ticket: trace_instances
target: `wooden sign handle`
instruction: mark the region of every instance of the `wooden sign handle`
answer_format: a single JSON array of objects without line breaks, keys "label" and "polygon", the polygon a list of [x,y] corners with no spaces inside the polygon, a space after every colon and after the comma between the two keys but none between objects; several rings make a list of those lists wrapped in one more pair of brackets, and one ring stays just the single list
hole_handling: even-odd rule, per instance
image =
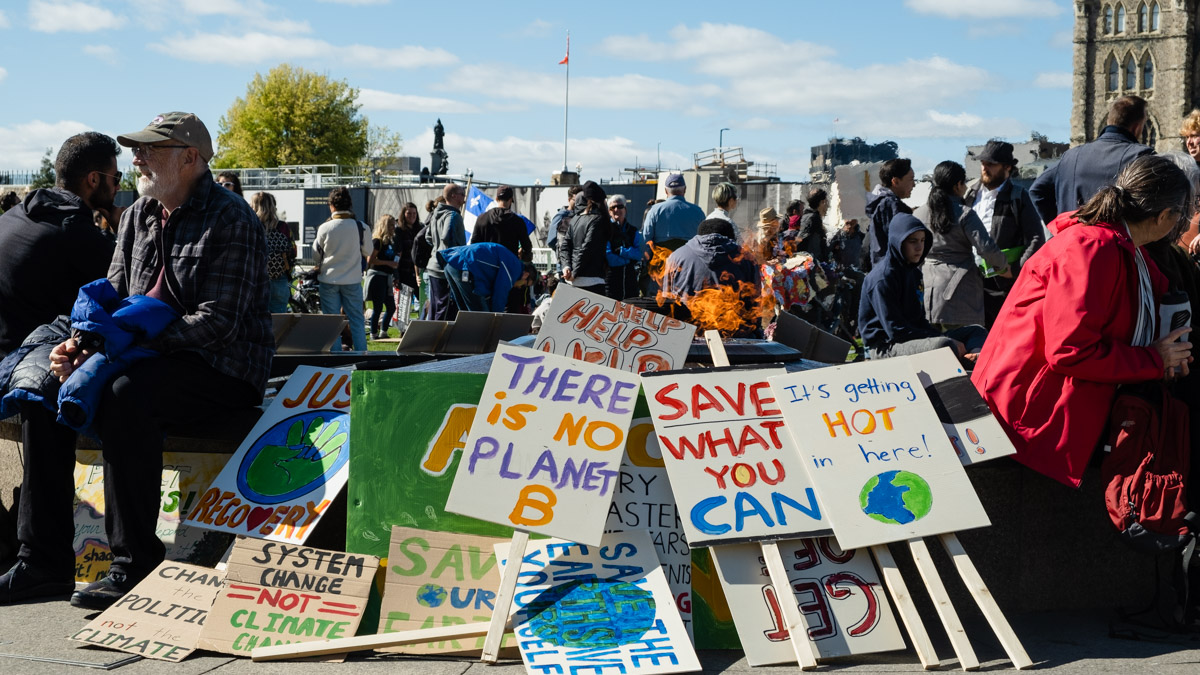
[{"label": "wooden sign handle", "polygon": [[730,365],[730,363],[720,335],[718,331],[710,329],[704,332],[704,337],[709,349],[712,362],[715,367],[725,367]]},{"label": "wooden sign handle", "polygon": [[915,538],[908,541],[915,564],[923,580],[961,666],[965,670],[976,670],[979,666],[979,662],[967,637],[964,629],[930,555],[927,545],[922,538]]},{"label": "wooden sign handle", "polygon": [[511,541],[507,556],[508,561],[505,565],[480,660],[493,665],[497,660],[516,587],[521,565],[529,540],[528,532],[516,530]]},{"label": "wooden sign handle", "polygon": [[313,657],[351,652],[372,650],[444,640],[477,637],[487,634],[490,626],[489,621],[424,629],[359,636],[309,642],[275,645],[255,648],[251,653],[251,661],[265,661]]},{"label": "wooden sign handle", "polygon": [[809,630],[803,614],[794,598],[795,594],[787,574],[777,542],[765,542],[760,545],[763,556],[779,605],[784,623],[789,633],[789,639],[802,671],[817,668],[817,653],[814,645],[809,637]]},{"label": "wooden sign handle", "polygon": [[940,663],[928,634],[922,622],[911,595],[894,559],[886,545],[877,545],[870,548],[880,570],[882,578],[902,621],[924,669],[928,670],[938,668]]},{"label": "wooden sign handle", "polygon": [[1016,669],[1023,669],[1031,667],[1033,663],[993,597],[961,543],[953,532],[939,537],[943,546],[954,562],[965,585],[977,603],[1003,648]]}]

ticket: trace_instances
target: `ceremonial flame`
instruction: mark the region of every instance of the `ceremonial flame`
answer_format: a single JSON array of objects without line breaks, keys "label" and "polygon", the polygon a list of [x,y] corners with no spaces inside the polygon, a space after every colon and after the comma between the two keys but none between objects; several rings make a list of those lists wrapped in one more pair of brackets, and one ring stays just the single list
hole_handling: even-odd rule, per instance
[{"label": "ceremonial flame", "polygon": [[691,322],[703,330],[715,329],[726,339],[757,325],[759,316],[759,288],[753,284],[739,281],[736,288],[731,285],[721,285],[701,290],[687,300],[686,304],[691,315]]},{"label": "ceremonial flame", "polygon": [[666,271],[666,262],[672,252],[669,248],[663,247],[651,246],[652,257],[648,262],[647,272],[649,277],[652,279],[659,289],[656,297],[657,304],[661,307],[671,298],[664,295],[661,289]]}]

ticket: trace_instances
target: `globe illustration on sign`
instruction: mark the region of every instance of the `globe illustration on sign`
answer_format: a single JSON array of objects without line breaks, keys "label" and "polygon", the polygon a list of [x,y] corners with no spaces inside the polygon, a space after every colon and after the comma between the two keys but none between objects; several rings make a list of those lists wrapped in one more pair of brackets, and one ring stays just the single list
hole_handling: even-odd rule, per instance
[{"label": "globe illustration on sign", "polygon": [[907,524],[920,519],[930,512],[932,504],[932,494],[928,483],[920,476],[909,471],[893,470],[871,477],[862,488],[859,497],[861,509],[868,516],[880,522],[891,524]]}]

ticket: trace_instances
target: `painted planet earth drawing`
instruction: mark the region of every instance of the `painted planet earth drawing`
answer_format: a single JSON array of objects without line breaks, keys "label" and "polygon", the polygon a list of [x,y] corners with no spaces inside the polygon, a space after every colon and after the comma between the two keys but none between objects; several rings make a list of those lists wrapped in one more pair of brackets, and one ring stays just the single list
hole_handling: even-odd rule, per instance
[{"label": "painted planet earth drawing", "polygon": [[895,470],[879,474],[870,478],[863,487],[859,495],[860,507],[866,515],[877,521],[890,524],[907,524],[921,519],[930,512],[932,505],[932,494],[929,484],[920,476],[909,471]]}]

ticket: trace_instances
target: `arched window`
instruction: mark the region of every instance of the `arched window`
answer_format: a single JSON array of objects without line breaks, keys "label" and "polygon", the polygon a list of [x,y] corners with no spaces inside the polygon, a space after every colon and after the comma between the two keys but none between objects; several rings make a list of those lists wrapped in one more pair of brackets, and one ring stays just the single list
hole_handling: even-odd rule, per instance
[{"label": "arched window", "polygon": [[1140,33],[1149,30],[1149,8],[1144,2],[1138,7],[1137,30]]},{"label": "arched window", "polygon": [[1160,8],[1158,2],[1152,2],[1150,9],[1150,31],[1158,31],[1160,27]]},{"label": "arched window", "polygon": [[1148,52],[1144,57],[1142,67],[1142,89],[1147,90],[1153,89],[1154,85],[1154,67],[1151,55]]},{"label": "arched window", "polygon": [[1137,86],[1137,80],[1138,70],[1137,65],[1132,55],[1128,55],[1125,67],[1125,90],[1134,90]]},{"label": "arched window", "polygon": [[1107,35],[1113,33],[1114,19],[1114,10],[1112,6],[1106,6],[1104,10],[1103,29],[1103,33]]},{"label": "arched window", "polygon": [[1126,12],[1123,5],[1118,4],[1116,8],[1115,33],[1120,34],[1124,33],[1126,29]]},{"label": "arched window", "polygon": [[1153,148],[1157,141],[1157,129],[1153,120],[1148,118],[1145,123],[1142,132],[1140,140],[1142,144]]},{"label": "arched window", "polygon": [[1110,56],[1107,71],[1107,90],[1110,92],[1114,92],[1118,91],[1120,82],[1119,77],[1119,66],[1118,61],[1115,56]]}]

